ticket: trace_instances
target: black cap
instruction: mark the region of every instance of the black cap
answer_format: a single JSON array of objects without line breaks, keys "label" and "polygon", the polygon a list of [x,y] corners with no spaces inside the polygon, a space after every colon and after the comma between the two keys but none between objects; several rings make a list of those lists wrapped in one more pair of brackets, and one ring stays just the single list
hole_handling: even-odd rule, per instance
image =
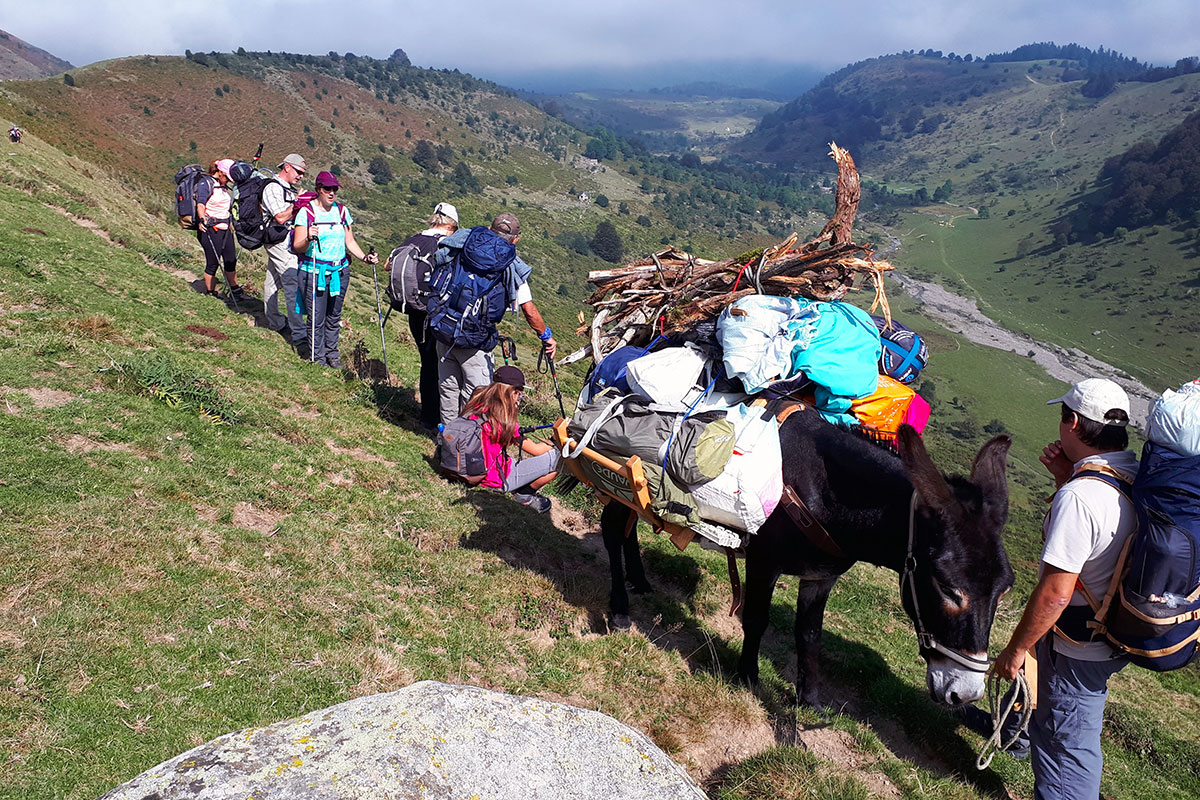
[{"label": "black cap", "polygon": [[525,377],[523,373],[519,368],[509,365],[505,365],[496,369],[493,376],[494,382],[503,383],[519,389],[523,389],[525,385]]}]

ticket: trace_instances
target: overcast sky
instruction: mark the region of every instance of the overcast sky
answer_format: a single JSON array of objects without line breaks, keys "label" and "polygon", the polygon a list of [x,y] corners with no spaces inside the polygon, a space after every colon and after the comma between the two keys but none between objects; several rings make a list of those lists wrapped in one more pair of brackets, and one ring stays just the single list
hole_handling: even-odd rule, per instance
[{"label": "overcast sky", "polygon": [[77,65],[120,56],[244,48],[305,53],[347,52],[383,58],[402,47],[416,65],[455,68],[515,86],[522,74],[544,70],[643,67],[679,60],[755,60],[832,70],[861,59],[905,50],[929,48],[981,56],[1037,41],[1074,42],[1094,49],[1103,46],[1154,64],[1172,64],[1180,57],[1200,55],[1200,0],[924,0],[908,3],[891,0],[739,0],[600,0],[572,3],[567,0],[528,0],[407,3],[367,0],[0,0],[0,27]]}]

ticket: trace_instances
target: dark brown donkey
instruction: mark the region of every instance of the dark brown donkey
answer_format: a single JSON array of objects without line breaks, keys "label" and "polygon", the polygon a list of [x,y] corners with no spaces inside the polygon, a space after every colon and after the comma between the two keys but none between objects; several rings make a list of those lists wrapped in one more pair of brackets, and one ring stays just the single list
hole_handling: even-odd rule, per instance
[{"label": "dark brown donkey", "polygon": [[[799,577],[796,623],[797,699],[818,707],[818,662],[824,611],[833,583],[857,561],[866,561],[898,572],[902,603],[916,630],[920,652],[927,664],[927,685],[933,700],[953,707],[983,697],[990,631],[999,599],[1013,584],[1013,575],[1001,538],[1009,503],[1004,469],[1011,438],[999,435],[985,444],[976,456],[969,478],[946,477],[934,466],[917,432],[905,425],[898,436],[898,455],[845,429],[829,425],[813,412],[793,413],[780,429],[784,484],[792,489],[829,536],[803,534],[782,504],[748,543],[745,569],[744,642],[738,668],[742,680],[757,683],[760,640],[767,626],[771,596],[781,573]],[[610,609],[615,618],[628,614],[625,567],[636,590],[648,589],[634,533],[624,536],[630,511],[616,501],[607,505],[601,521],[613,575]]]}]

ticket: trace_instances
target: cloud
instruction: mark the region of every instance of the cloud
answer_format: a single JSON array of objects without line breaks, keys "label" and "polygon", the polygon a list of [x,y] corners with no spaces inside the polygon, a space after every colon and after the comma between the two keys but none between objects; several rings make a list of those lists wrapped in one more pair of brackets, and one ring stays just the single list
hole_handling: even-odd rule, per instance
[{"label": "cloud", "polygon": [[347,52],[384,57],[400,46],[419,65],[460,69],[481,75],[590,67],[638,67],[682,61],[754,61],[816,65],[830,70],[861,59],[911,49],[930,48],[980,56],[1037,41],[1075,42],[1091,48],[1103,46],[1143,60],[1171,64],[1180,57],[1200,54],[1200,4],[1192,0],[1037,0],[1009,0],[987,4],[945,0],[903,4],[890,0],[844,0],[840,3],[799,3],[792,0],[744,0],[739,4],[713,0],[607,0],[603,3],[574,4],[548,0],[510,0],[505,4],[467,0],[445,7],[371,0],[205,0],[96,0],[85,6],[24,0],[0,0],[0,17],[10,32],[77,64],[126,55],[246,49],[312,53]]}]

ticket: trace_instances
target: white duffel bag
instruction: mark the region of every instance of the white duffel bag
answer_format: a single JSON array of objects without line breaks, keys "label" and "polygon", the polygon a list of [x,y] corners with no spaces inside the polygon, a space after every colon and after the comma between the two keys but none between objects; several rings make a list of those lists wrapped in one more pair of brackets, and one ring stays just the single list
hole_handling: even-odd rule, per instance
[{"label": "white duffel bag", "polygon": [[690,402],[684,402],[689,398],[693,401],[702,390],[697,388],[697,382],[707,366],[707,361],[698,349],[688,343],[684,346],[665,348],[630,361],[627,366],[627,380],[632,391],[663,407],[678,408],[687,408]]}]

